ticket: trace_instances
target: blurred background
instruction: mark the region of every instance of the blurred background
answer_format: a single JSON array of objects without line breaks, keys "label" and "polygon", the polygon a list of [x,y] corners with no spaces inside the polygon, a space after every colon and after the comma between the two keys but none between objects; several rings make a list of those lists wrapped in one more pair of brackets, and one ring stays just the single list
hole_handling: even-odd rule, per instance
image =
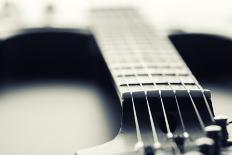
[{"label": "blurred background", "polygon": [[[121,111],[119,102],[114,91],[107,91],[113,89],[109,84],[109,77],[99,57],[92,53],[87,52],[86,38],[89,34],[88,30],[89,26],[88,13],[89,9],[97,7],[104,7],[131,6],[137,8],[156,29],[167,31],[171,34],[179,33],[184,34],[195,33],[220,35],[224,38],[209,41],[206,35],[203,40],[199,40],[198,36],[187,38],[178,37],[172,40],[190,68],[204,86],[212,90],[215,113],[228,115],[232,118],[230,107],[232,97],[232,77],[231,60],[232,14],[232,0],[226,0],[215,1],[209,0],[85,0],[4,0],[0,0],[0,45],[1,59],[0,106],[0,155],[69,155],[80,149],[97,145],[111,140],[117,133],[120,127]],[[11,37],[22,29],[41,28],[45,27],[78,29],[79,34],[71,37],[65,35],[54,39],[54,35],[42,37],[38,40],[32,37],[24,38],[25,43]]]},{"label": "blurred background", "polygon": [[[17,16],[17,21],[21,24],[17,26],[36,26],[40,25],[47,24],[49,17],[49,24],[53,23],[57,26],[79,27],[87,24],[86,13],[90,7],[105,6],[131,6],[138,7],[153,23],[161,25],[163,27],[173,27],[186,29],[190,31],[198,31],[218,33],[231,34],[232,14],[232,2],[229,0],[216,1],[206,0],[203,1],[199,0],[177,0],[173,1],[167,0],[135,0],[88,0],[83,1],[73,0],[38,0],[34,1],[28,0],[1,0],[1,12],[4,12],[6,3],[12,7],[12,11],[15,16]],[[48,6],[53,6],[50,10],[51,15],[47,16],[48,10]],[[1,18],[1,26],[3,22]]]}]

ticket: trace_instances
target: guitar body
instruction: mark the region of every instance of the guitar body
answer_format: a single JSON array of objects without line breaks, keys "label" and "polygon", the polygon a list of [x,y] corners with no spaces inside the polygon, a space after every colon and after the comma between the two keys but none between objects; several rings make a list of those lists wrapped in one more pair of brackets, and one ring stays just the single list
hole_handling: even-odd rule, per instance
[{"label": "guitar body", "polygon": [[73,31],[61,29],[36,29],[27,31],[15,36],[9,37],[8,39],[1,42],[1,75],[1,127],[0,131],[1,138],[0,143],[1,145],[0,154],[12,155],[13,154],[34,154],[55,155],[74,154],[77,149],[88,147],[106,142],[113,138],[117,133],[120,127],[121,111],[120,104],[111,84],[110,76],[98,50],[90,50],[88,45],[92,41],[90,33],[85,30],[77,30]]},{"label": "guitar body", "polygon": [[[134,148],[137,142],[133,111],[131,100],[130,92],[126,92],[122,98],[117,90],[111,74],[94,33],[88,30],[58,29],[44,28],[42,29],[32,29],[26,30],[2,40],[0,44],[1,60],[1,74],[0,121],[1,126],[0,131],[0,154],[9,155],[16,154],[51,155],[72,154],[86,148],[95,147],[93,149],[86,149],[79,154],[109,154],[126,152],[125,155],[136,155],[142,153]],[[201,35],[183,35],[172,35],[171,40],[174,44],[194,74],[203,86],[212,90],[212,98],[208,90],[204,92],[209,104],[211,111],[213,108],[213,114],[225,114],[232,118],[230,114],[230,104],[232,91],[230,86],[231,71],[229,70],[231,63],[227,58],[229,57],[228,51],[232,48],[232,44],[231,40],[213,36]],[[182,100],[183,104],[189,104],[181,107],[186,128],[193,139],[196,139],[204,134],[201,130],[194,111],[187,108],[192,105],[189,100],[185,100],[189,95],[181,91],[176,93]],[[149,122],[139,120],[149,120],[144,94],[140,92],[136,93],[137,97],[135,103],[145,103],[143,104],[136,104],[138,113],[139,123],[142,127],[140,129],[143,134],[142,138],[146,140],[144,145],[148,146],[153,144],[152,135]],[[166,154],[170,154],[173,145],[168,144],[167,132],[167,128],[161,107],[157,108],[154,103],[150,108],[158,114],[153,116],[155,124],[160,141],[164,148]],[[178,134],[182,133],[182,127],[176,109],[171,105],[166,106],[171,132]],[[200,92],[196,91],[191,94],[198,102],[197,106],[205,124],[210,125],[210,118],[205,107],[203,106],[203,101],[199,96]],[[221,59],[223,59],[224,64],[214,63],[217,59],[217,55],[211,56],[209,51],[218,49],[224,53]],[[171,91],[164,91],[164,102],[174,103],[173,97],[176,95]],[[186,151],[196,150],[193,145],[186,142]],[[159,91],[151,95],[152,101],[159,97]],[[199,61],[196,55],[200,55],[204,61]],[[229,133],[232,133],[231,127],[228,128]],[[218,69],[215,77],[214,69]],[[100,145],[98,148],[93,146]],[[202,44],[206,45],[202,48]],[[219,80],[223,78],[223,82]],[[213,49],[211,45],[215,46]]]}]

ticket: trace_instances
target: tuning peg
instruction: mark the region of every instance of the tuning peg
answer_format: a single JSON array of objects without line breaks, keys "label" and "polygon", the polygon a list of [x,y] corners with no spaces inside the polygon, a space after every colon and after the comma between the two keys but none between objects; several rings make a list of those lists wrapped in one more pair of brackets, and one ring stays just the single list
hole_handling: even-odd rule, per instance
[{"label": "tuning peg", "polygon": [[212,155],[213,153],[214,142],[213,139],[205,137],[200,137],[202,138],[198,138],[195,142],[196,146],[200,149],[198,150],[205,155]]},{"label": "tuning peg", "polygon": [[229,125],[228,121],[228,117],[225,115],[219,115],[214,117],[215,123],[217,125],[221,127],[222,128],[221,133],[221,137],[222,145],[225,146],[231,145],[231,142],[228,141],[229,137],[228,131],[227,128],[228,123]]},{"label": "tuning peg", "polygon": [[221,130],[222,130],[220,126],[216,125],[212,125],[205,127],[206,136],[209,138],[213,139],[214,141],[213,154],[215,155],[219,155],[221,151]]}]

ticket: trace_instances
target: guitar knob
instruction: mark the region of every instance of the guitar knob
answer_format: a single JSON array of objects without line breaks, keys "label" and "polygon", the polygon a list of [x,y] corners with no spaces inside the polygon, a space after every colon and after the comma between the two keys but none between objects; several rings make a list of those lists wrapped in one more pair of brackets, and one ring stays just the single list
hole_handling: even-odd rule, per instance
[{"label": "guitar knob", "polygon": [[229,134],[228,136],[227,125],[229,124],[227,123],[228,119],[228,117],[224,115],[220,115],[215,117],[214,116],[215,124],[219,126],[220,126],[222,130],[221,131],[221,137],[222,143],[223,145],[227,145],[228,143]]},{"label": "guitar knob", "polygon": [[200,137],[202,138],[198,138],[195,142],[197,146],[198,147],[200,152],[205,155],[212,155],[213,153],[214,141],[210,138],[204,137]]},{"label": "guitar knob", "polygon": [[214,140],[213,155],[219,155],[221,151],[221,127],[217,125],[211,125],[206,127],[205,128],[206,135],[209,139],[210,138]]}]

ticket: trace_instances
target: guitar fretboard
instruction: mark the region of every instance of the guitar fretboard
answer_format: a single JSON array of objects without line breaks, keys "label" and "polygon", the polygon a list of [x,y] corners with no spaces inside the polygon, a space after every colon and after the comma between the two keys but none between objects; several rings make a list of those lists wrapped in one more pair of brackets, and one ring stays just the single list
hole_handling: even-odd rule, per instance
[{"label": "guitar fretboard", "polygon": [[198,84],[186,65],[169,40],[168,37],[156,32],[152,26],[147,24],[143,18],[133,9],[104,9],[102,10],[92,10],[92,28],[98,44],[103,54],[103,56],[110,70],[116,85],[121,95],[129,91],[131,92],[142,91],[150,89],[157,89],[162,90],[171,89],[170,84],[173,89],[179,90],[188,88],[189,89],[199,89]]}]

